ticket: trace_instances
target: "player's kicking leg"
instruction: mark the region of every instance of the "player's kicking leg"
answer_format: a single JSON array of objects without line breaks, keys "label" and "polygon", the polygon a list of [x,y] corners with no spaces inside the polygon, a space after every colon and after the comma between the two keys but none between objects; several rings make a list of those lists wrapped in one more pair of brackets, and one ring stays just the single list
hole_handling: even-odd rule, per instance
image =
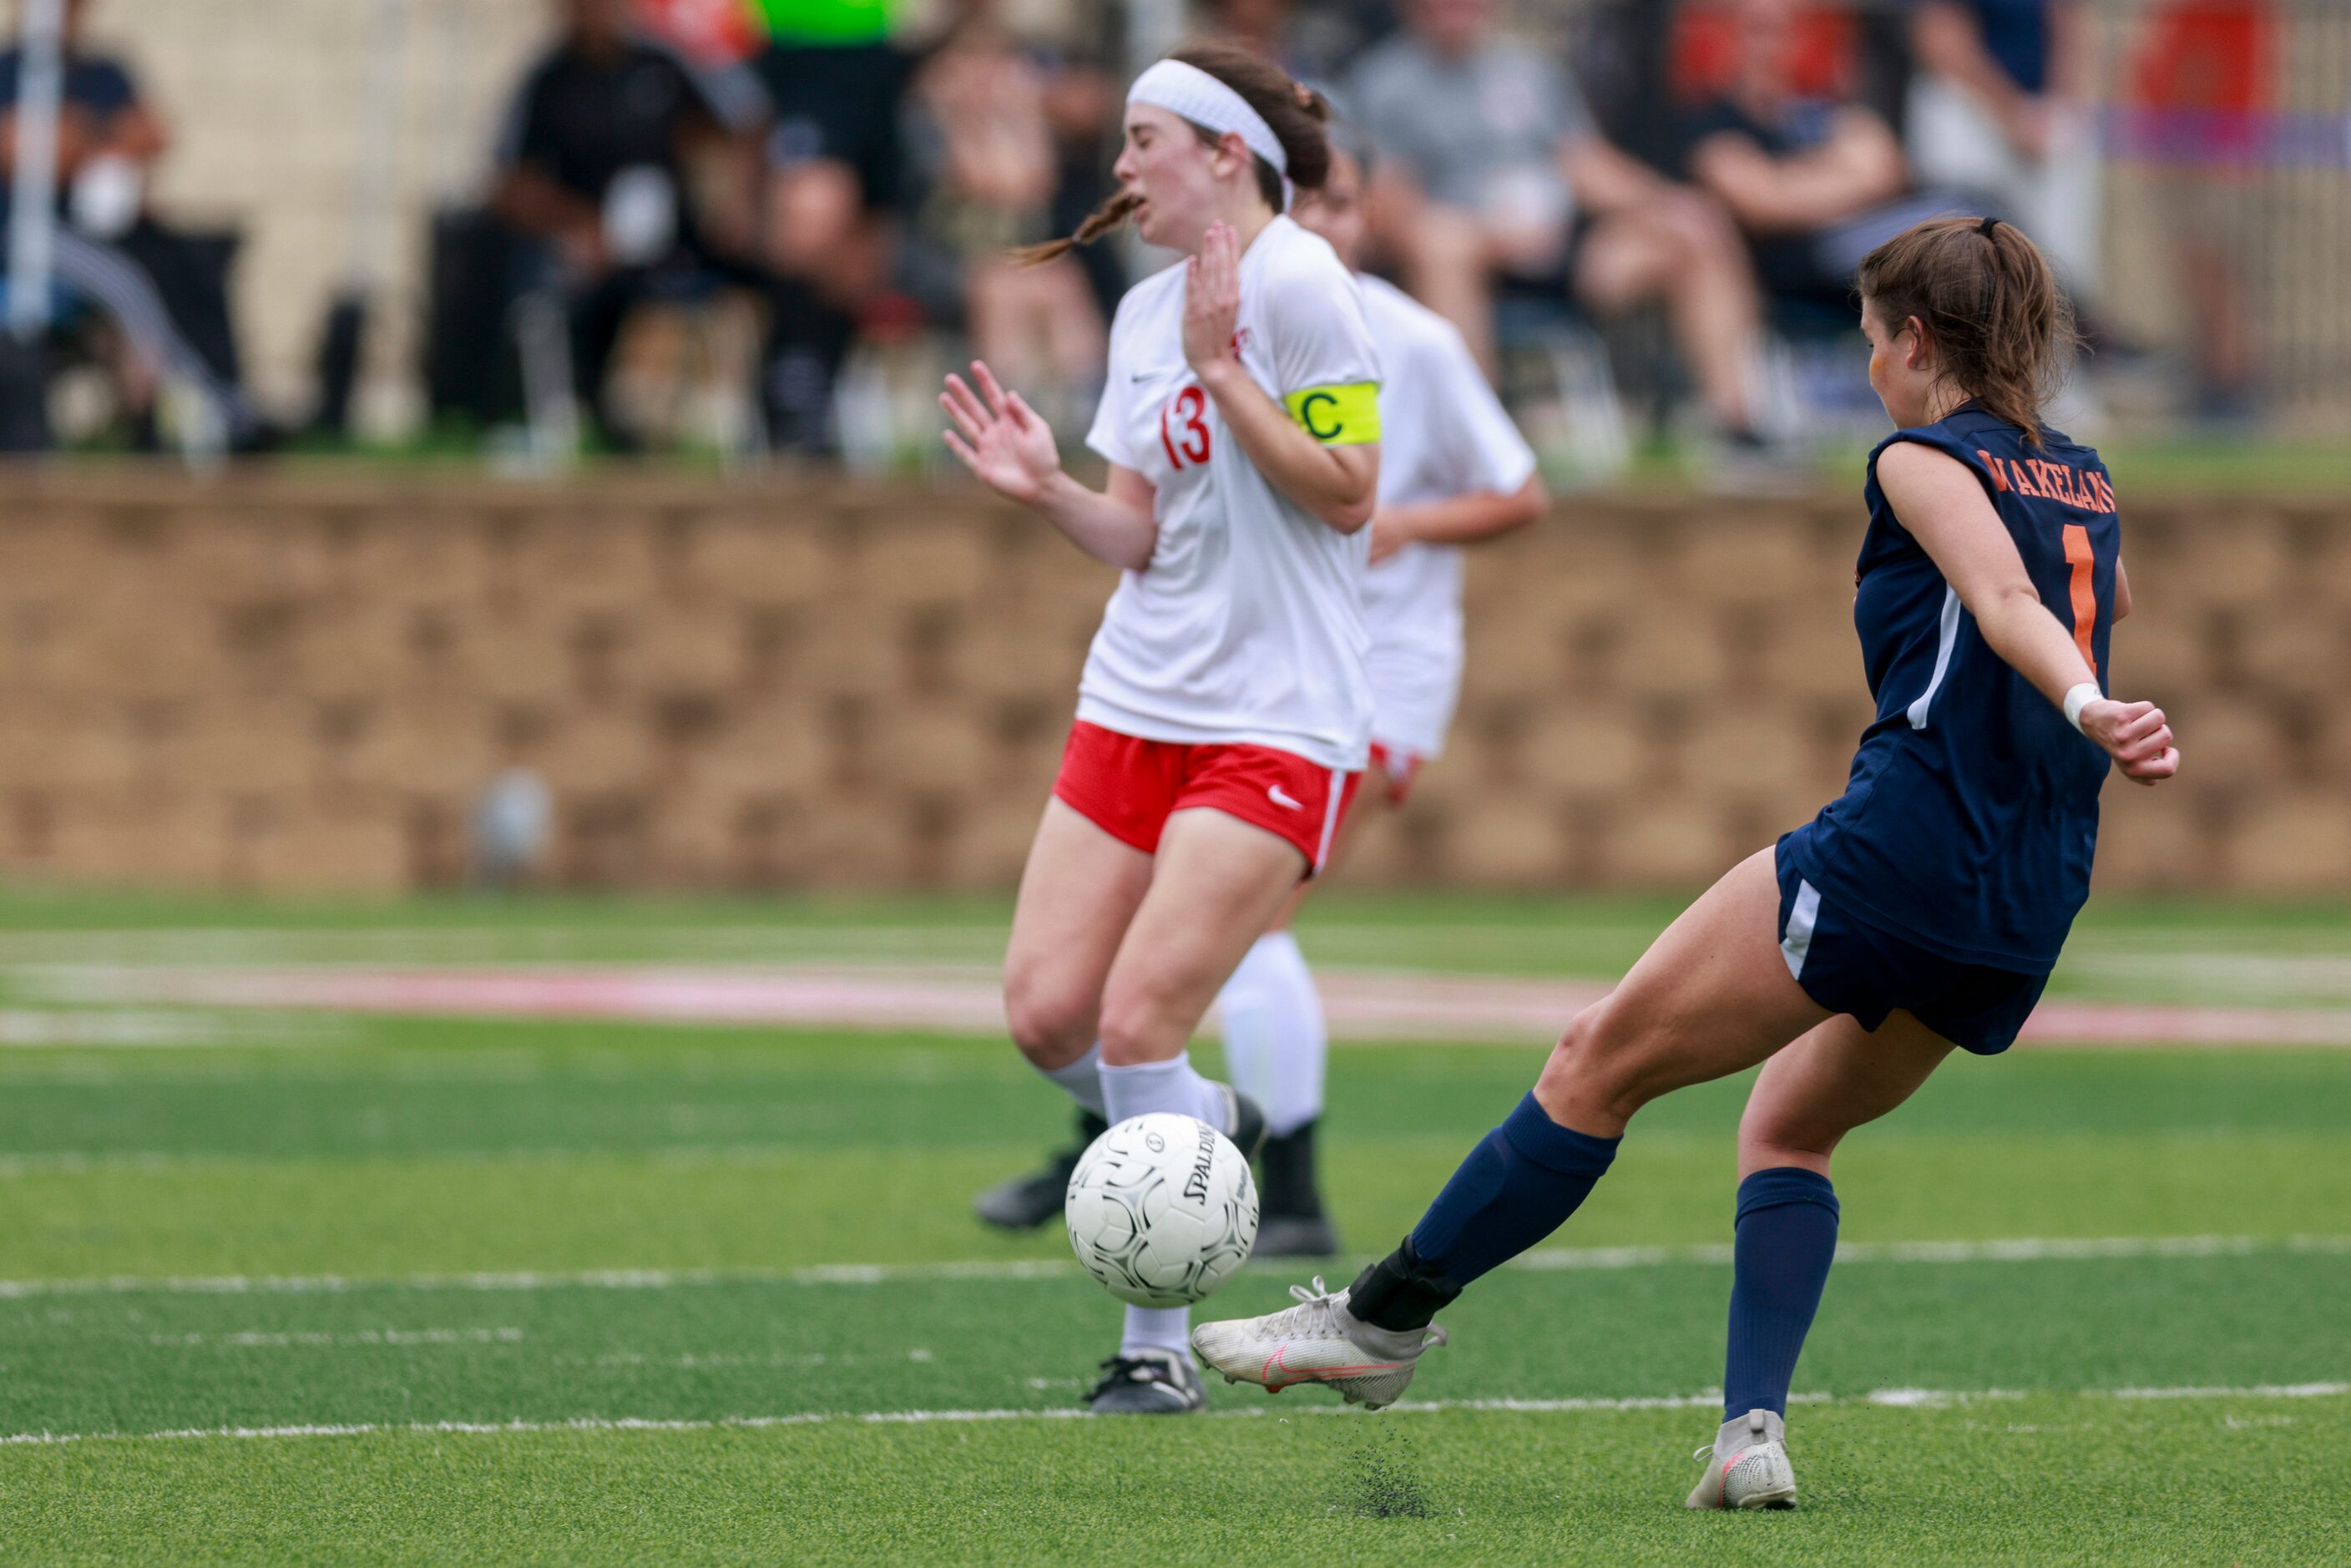
[{"label": "player's kicking leg", "polygon": [[1400,1248],[1366,1270],[1323,1312],[1314,1301],[1258,1319],[1203,1324],[1193,1345],[1217,1372],[1271,1388],[1320,1381],[1367,1404],[1389,1404],[1408,1385],[1421,1350],[1438,1342],[1433,1319],[1472,1281],[1553,1233],[1608,1170],[1628,1118],[1644,1103],[1676,1088],[1723,1076],[1758,1062],[1828,1017],[1792,977],[1776,943],[1779,891],[1771,852],[1764,852],[1738,866],[1672,925],[1609,998],[1579,1015],[1552,1053],[1533,1092],[1473,1150]]}]

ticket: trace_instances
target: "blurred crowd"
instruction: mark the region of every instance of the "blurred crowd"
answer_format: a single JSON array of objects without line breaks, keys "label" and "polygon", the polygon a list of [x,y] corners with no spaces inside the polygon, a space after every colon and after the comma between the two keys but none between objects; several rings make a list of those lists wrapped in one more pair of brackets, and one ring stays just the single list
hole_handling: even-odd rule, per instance
[{"label": "blurred crowd", "polygon": [[[1872,245],[1935,212],[1996,214],[2023,225],[2060,264],[2094,337],[2121,349],[2104,325],[2101,177],[2108,152],[2083,0],[1594,0],[1554,10],[1510,11],[1495,0],[1200,0],[1189,26],[1246,42],[1324,90],[1370,168],[1368,208],[1379,268],[1453,320],[1498,379],[1527,347],[1599,341],[1608,384],[1644,381],[1729,449],[1774,447],[1789,423],[1764,369],[1772,342],[1850,334],[1849,280]],[[1098,392],[1109,313],[1142,256],[1113,243],[1025,268],[1008,251],[1068,231],[1104,195],[1130,50],[1123,5],[1079,5],[1049,37],[1017,26],[1005,0],[937,0],[919,32],[893,26],[886,0],[554,0],[546,49],[513,86],[481,205],[442,214],[433,233],[423,377],[435,412],[483,430],[528,426],[629,453],[655,434],[614,386],[631,334],[647,316],[749,322],[737,391],[761,450],[830,454],[842,442],[842,374],[856,354],[918,341],[969,347],[1064,426],[1081,427]],[[58,172],[57,280],[45,357],[29,371],[13,349],[0,371],[0,445],[43,440],[21,383],[74,361],[109,368],[130,440],[154,443],[159,387],[184,388],[217,442],[260,450],[284,435],[244,392],[227,285],[236,236],[174,228],[145,197],[172,139],[128,68],[81,42],[89,0],[70,0]],[[2261,109],[2265,0],[2153,0],[2140,10],[2128,92],[2168,131]],[[2255,404],[2262,369],[2228,250],[2186,225],[2174,256],[2194,319],[2189,365],[2195,407],[2224,415]],[[20,52],[0,55],[0,174],[15,167]]]}]

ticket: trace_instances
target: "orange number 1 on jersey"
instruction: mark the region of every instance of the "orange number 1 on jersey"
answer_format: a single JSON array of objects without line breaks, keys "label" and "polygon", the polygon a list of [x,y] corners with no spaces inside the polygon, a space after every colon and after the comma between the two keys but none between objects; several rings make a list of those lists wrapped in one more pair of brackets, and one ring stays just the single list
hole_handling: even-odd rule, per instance
[{"label": "orange number 1 on jersey", "polygon": [[2095,559],[2088,530],[2083,525],[2066,525],[2064,528],[2064,555],[2071,567],[2070,594],[2074,641],[2095,676],[2097,673],[2097,663],[2092,647],[2096,614],[2095,585]]}]

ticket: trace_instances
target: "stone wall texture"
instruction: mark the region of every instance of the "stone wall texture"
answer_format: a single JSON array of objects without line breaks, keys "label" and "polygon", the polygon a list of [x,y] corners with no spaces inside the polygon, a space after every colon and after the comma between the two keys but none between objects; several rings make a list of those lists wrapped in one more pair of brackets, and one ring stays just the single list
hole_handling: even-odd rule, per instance
[{"label": "stone wall texture", "polygon": [[[1057,762],[1083,651],[1114,579],[1033,517],[966,492],[601,479],[544,488],[474,482],[15,476],[0,537],[0,874],[89,883],[370,891],[445,884],[466,874],[470,802],[507,766],[538,769],[559,805],[548,878],[569,885],[996,889],[1013,883]],[[1574,498],[1538,528],[1478,553],[1469,575],[1470,675],[1451,751],[1424,774],[1408,811],[1369,831],[1343,873],[1356,885],[1691,887],[1804,819],[1835,792],[1867,710],[1849,612],[1859,507],[1842,493],[1767,503],[1688,497]],[[2351,504],[2126,499],[2126,555],[2139,612],[2116,633],[2119,682],[2173,712],[2189,761],[2181,781],[2153,791],[2110,783],[2099,873],[2107,887],[2301,894],[2351,891]]]}]

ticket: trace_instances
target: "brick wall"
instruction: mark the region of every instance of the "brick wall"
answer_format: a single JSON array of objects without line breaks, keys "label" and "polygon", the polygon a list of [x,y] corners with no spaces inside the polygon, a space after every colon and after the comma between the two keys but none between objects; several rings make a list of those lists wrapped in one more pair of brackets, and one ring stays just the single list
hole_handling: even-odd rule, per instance
[{"label": "brick wall", "polygon": [[[553,877],[567,883],[715,886],[1008,886],[1059,757],[1079,663],[1113,580],[1034,518],[966,494],[605,480],[559,488],[253,478],[196,488],[167,477],[17,478],[0,544],[0,871],[78,881],[392,890],[463,875],[469,802],[503,767],[538,768],[559,803]],[[1813,501],[1578,500],[1541,528],[1479,554],[1470,574],[1471,674],[1451,753],[1425,774],[1410,810],[1361,844],[1349,880],[1513,887],[1693,885],[1806,817],[1837,789],[1865,709],[1848,613],[1858,508],[1844,493]],[[2181,725],[2188,777],[2156,792],[2111,784],[2100,873],[2112,887],[2344,892],[2351,879],[2351,506],[2135,503],[2126,549],[2141,613],[2116,634],[2123,686],[2163,699]]]}]

